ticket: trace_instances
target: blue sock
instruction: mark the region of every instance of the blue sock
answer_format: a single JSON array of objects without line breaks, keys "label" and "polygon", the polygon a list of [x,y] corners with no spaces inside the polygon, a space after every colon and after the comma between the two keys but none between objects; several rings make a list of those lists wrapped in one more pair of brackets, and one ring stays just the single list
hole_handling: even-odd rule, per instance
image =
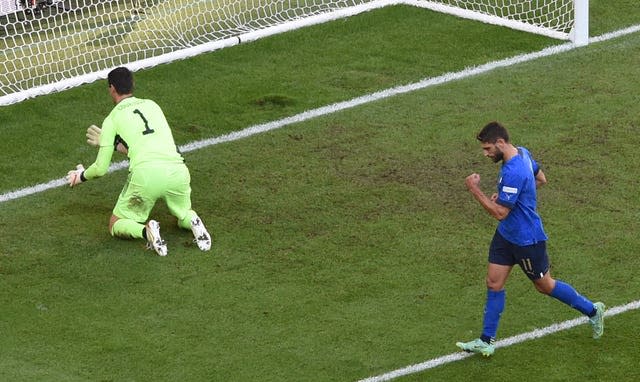
[{"label": "blue sock", "polygon": [[504,288],[503,290],[497,291],[487,290],[487,298],[485,306],[483,322],[483,329],[481,339],[489,344],[495,339],[497,332],[500,318],[505,306],[506,294]]},{"label": "blue sock", "polygon": [[581,295],[570,285],[561,281],[557,280],[555,286],[550,295],[555,298],[588,316],[592,316],[595,310],[593,302]]}]

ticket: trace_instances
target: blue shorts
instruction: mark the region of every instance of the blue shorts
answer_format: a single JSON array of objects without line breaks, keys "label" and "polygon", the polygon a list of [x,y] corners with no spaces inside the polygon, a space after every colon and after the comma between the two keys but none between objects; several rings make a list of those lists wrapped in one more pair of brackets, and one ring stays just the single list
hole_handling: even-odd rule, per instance
[{"label": "blue shorts", "polygon": [[506,240],[496,231],[492,240],[489,251],[489,263],[503,265],[512,266],[518,264],[530,280],[536,280],[542,278],[549,270],[549,262],[546,247],[546,241],[541,241],[535,244],[527,246],[518,246]]}]

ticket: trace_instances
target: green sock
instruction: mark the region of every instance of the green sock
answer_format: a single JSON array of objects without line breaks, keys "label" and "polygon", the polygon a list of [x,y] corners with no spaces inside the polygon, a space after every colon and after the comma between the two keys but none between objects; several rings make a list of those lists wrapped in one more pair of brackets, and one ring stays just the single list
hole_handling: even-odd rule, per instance
[{"label": "green sock", "polygon": [[139,239],[143,238],[143,230],[145,227],[144,225],[132,220],[128,219],[118,219],[112,227],[112,236],[123,238],[134,238]]},{"label": "green sock", "polygon": [[189,210],[186,215],[183,219],[178,219],[178,226],[181,228],[189,230],[191,229],[191,221],[196,215],[195,211],[191,210]]}]

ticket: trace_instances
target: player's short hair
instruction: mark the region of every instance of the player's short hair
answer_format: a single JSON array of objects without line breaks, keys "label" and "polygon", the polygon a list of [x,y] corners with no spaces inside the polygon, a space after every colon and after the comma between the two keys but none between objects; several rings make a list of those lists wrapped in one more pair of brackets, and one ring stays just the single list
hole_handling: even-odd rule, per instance
[{"label": "player's short hair", "polygon": [[134,89],[134,83],[133,74],[128,68],[124,67],[118,67],[109,72],[108,77],[108,84],[109,86],[113,85],[118,94],[122,95],[125,94],[132,94]]},{"label": "player's short hair", "polygon": [[489,143],[493,144],[497,142],[498,139],[502,139],[508,143],[509,141],[509,135],[507,129],[498,122],[494,121],[487,124],[478,134],[476,138],[482,143]]}]

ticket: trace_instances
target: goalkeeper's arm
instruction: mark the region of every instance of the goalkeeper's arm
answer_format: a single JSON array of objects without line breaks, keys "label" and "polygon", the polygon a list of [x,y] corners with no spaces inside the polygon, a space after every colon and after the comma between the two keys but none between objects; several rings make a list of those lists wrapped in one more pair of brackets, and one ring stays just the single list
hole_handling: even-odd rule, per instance
[{"label": "goalkeeper's arm", "polygon": [[100,146],[95,162],[84,171],[83,175],[86,180],[97,178],[102,176],[106,174],[110,165],[112,157],[114,151],[112,146]]},{"label": "goalkeeper's arm", "polygon": [[[100,146],[99,143],[101,133],[101,129],[94,125],[92,125],[87,130],[87,143],[93,146],[99,147],[98,154],[96,160],[89,168],[85,169],[82,164],[77,165],[75,169],[68,172],[66,179],[71,187],[73,187],[87,180],[103,176],[107,173],[111,160],[114,151],[113,146]],[[124,145],[121,143],[117,143],[114,145]]]}]

